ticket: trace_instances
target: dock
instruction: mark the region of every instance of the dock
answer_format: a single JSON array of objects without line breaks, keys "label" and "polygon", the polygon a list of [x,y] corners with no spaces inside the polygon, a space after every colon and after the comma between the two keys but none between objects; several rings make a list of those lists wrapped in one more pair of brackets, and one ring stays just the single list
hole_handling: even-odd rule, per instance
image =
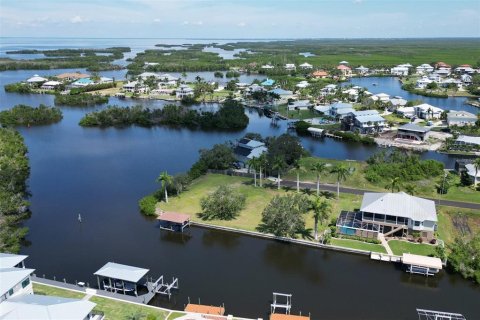
[{"label": "dock", "polygon": [[225,313],[225,308],[222,306],[216,307],[218,306],[212,306],[197,304],[188,303],[184,310],[184,311],[188,312],[192,312],[210,315],[218,315],[223,316]]},{"label": "dock", "polygon": [[418,274],[428,276],[432,276],[439,272],[442,268],[442,263],[441,259],[435,257],[431,257],[411,254],[405,253],[401,256],[371,252],[370,257],[373,260],[388,262],[399,263],[403,264],[405,267],[405,271],[412,274]]},{"label": "dock", "polygon": [[182,232],[184,231],[184,229],[190,226],[190,216],[186,214],[174,212],[164,212],[157,209],[157,215],[158,215],[157,219],[160,223],[160,229],[164,230]]},{"label": "dock", "polygon": [[331,133],[327,132],[325,132],[324,135],[325,137],[329,137],[330,138],[342,140],[343,138],[343,137],[335,135]]}]

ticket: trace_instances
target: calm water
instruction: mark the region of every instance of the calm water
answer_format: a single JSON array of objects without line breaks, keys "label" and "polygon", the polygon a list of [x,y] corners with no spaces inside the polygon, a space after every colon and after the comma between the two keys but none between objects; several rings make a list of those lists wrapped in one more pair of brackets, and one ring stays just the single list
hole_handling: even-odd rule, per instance
[{"label": "calm water", "polygon": [[[189,298],[208,304],[225,304],[229,313],[253,317],[265,316],[272,291],[293,293],[294,311],[311,312],[314,319],[350,319],[355,315],[365,319],[414,319],[414,307],[431,308],[463,313],[472,320],[480,314],[478,305],[480,289],[457,277],[443,273],[434,279],[411,277],[389,264],[371,262],[365,257],[317,250],[192,227],[190,237],[160,232],[153,221],[145,218],[138,212],[137,199],[156,189],[155,178],[163,169],[172,174],[187,170],[198,157],[198,149],[241,137],[247,131],[259,132],[263,135],[276,135],[286,132],[286,123],[271,128],[269,119],[258,115],[257,111],[247,111],[251,123],[243,132],[207,132],[159,127],[150,129],[134,127],[122,129],[84,129],[77,125],[82,115],[96,108],[76,108],[62,107],[64,119],[56,125],[20,129],[28,146],[31,166],[30,190],[33,216],[25,223],[30,229],[28,240],[32,243],[21,251],[29,256],[28,265],[35,268],[40,275],[95,283],[92,273],[108,261],[150,268],[152,276],[164,275],[180,277],[180,292],[171,303],[158,299],[154,303],[182,308]],[[321,141],[308,138],[302,140],[303,145],[315,155],[332,158],[364,160],[378,149],[374,147],[341,143],[328,139]],[[0,108],[5,109],[20,103],[35,105],[40,103],[53,104],[53,96],[6,94],[2,85],[25,79],[34,73],[45,75],[61,73],[65,70],[0,72]],[[423,156],[439,159],[452,166],[452,158],[434,153],[424,153]],[[160,108],[165,102],[148,100],[136,101]],[[130,105],[132,101],[111,99],[111,104]],[[123,74],[117,71],[101,74],[121,78]],[[57,40],[45,45],[67,48]],[[75,218],[81,213],[84,223],[79,224]],[[110,45],[125,45],[113,41]]]}]

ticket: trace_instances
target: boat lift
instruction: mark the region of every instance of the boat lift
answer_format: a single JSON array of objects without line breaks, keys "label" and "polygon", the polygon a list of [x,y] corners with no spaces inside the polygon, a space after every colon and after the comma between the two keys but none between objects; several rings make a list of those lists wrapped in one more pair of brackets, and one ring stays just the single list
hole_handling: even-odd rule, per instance
[{"label": "boat lift", "polygon": [[164,280],[164,276],[162,274],[153,284],[154,292],[157,293],[167,296],[170,300],[172,292],[172,289],[179,289],[178,280],[178,278],[172,277],[172,282],[168,283]]},{"label": "boat lift", "polygon": [[[273,296],[273,302],[271,305],[271,313],[274,314],[277,308],[281,309],[285,309],[285,314],[290,314],[292,303],[292,294],[275,293],[274,291]],[[277,302],[277,298],[280,298],[281,302]]]}]

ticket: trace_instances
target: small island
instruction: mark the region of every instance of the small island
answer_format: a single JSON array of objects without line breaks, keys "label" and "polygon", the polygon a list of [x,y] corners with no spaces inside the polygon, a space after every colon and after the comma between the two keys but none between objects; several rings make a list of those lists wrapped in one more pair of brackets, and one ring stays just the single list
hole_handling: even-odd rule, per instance
[{"label": "small island", "polygon": [[53,107],[49,107],[42,104],[37,108],[25,105],[15,105],[12,109],[3,111],[0,112],[0,124],[5,127],[10,126],[32,126],[45,125],[59,122],[63,117],[61,110],[57,108]]}]

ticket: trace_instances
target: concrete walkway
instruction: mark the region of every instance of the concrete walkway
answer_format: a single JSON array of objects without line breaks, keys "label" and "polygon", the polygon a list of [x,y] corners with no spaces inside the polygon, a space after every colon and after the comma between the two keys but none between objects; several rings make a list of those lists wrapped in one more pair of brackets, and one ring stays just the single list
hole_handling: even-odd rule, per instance
[{"label": "concrete walkway", "polygon": [[386,240],[383,234],[382,233],[378,233],[378,238],[381,242],[381,243],[384,247],[389,255],[393,255],[393,253]]}]

